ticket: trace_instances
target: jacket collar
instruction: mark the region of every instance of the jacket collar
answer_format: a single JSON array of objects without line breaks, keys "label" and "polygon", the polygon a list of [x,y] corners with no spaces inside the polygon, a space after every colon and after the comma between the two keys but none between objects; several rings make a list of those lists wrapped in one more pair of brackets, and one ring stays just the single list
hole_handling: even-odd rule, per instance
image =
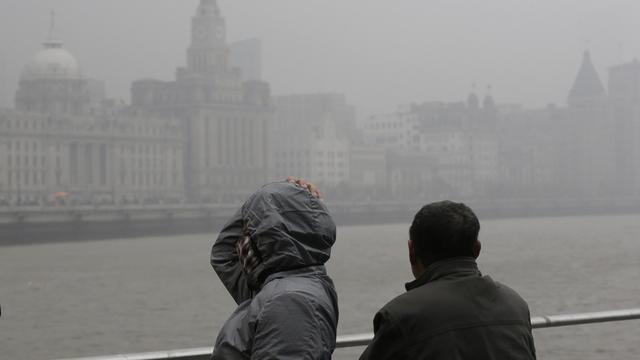
[{"label": "jacket collar", "polygon": [[407,291],[409,291],[430,282],[433,282],[445,278],[457,278],[473,276],[483,276],[479,270],[475,259],[471,257],[454,257],[436,262],[427,267],[425,273],[415,280],[404,285]]}]

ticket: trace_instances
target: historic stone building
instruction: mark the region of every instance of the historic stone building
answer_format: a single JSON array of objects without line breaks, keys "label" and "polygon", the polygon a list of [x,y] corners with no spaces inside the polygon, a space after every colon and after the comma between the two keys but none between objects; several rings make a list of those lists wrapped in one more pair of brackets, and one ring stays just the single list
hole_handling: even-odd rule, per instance
[{"label": "historic stone building", "polygon": [[394,197],[411,199],[411,194],[419,195],[424,194],[433,197],[482,195],[497,185],[499,170],[499,146],[497,136],[497,114],[492,96],[487,96],[481,106],[476,94],[472,93],[469,97],[467,103],[461,102],[454,103],[432,102],[402,106],[394,113],[372,116],[365,123],[363,127],[365,143],[370,146],[376,146],[387,150],[387,184]]},{"label": "historic stone building", "polygon": [[84,77],[74,56],[62,47],[63,43],[50,35],[43,48],[23,70],[15,99],[15,110],[0,110],[0,204],[42,204],[52,202],[105,203],[179,201],[184,197],[183,162],[184,139],[178,122],[173,119],[159,119],[116,106],[105,98],[103,83]]},{"label": "historic stone building", "polygon": [[156,117],[180,119],[186,143],[184,166],[187,196],[189,201],[230,201],[245,196],[267,180],[268,163],[267,130],[273,115],[269,84],[258,80],[242,81],[241,71],[230,64],[230,48],[226,40],[226,23],[215,0],[201,0],[191,25],[191,43],[187,51],[187,66],[178,68],[175,81],[166,82],[148,79],[136,81],[132,86],[132,108],[137,112],[149,114]]},{"label": "historic stone building", "polygon": [[611,195],[615,187],[614,183],[616,167],[613,156],[614,138],[613,133],[614,129],[608,113],[609,106],[607,92],[592,62],[589,51],[585,51],[580,69],[569,94],[568,103],[569,132],[565,134],[568,140],[568,155],[571,160],[568,164],[574,177],[574,189],[577,190],[576,195],[591,197],[602,197]]},{"label": "historic stone building", "polygon": [[640,195],[640,62],[636,59],[631,62],[610,68],[609,79],[609,90],[611,123],[614,129],[614,163],[617,167],[616,180],[617,189],[621,195],[631,195],[636,196]]},{"label": "historic stone building", "polygon": [[51,34],[44,44],[44,48],[36,54],[32,61],[26,65],[21,75],[18,89],[15,96],[15,108],[20,111],[51,114],[86,115],[97,110],[105,98],[105,87],[103,82],[86,78],[82,74],[78,63],[74,56],[63,47],[63,43]]},{"label": "historic stone building", "polygon": [[279,96],[274,99],[277,111],[273,125],[270,130],[270,140],[271,144],[270,153],[271,165],[276,179],[281,179],[291,175],[311,179],[326,188],[331,188],[349,182],[351,135],[355,134],[355,115],[354,108],[347,103],[344,95],[329,93],[303,94],[283,96]]}]

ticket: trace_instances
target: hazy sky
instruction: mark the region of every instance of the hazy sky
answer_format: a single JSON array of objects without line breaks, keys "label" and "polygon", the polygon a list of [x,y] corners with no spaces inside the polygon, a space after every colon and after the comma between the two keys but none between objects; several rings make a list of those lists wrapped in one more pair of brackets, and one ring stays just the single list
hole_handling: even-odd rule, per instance
[{"label": "hazy sky", "polygon": [[[263,39],[265,80],[269,81],[275,94],[299,92],[344,92],[363,117],[375,112],[391,112],[400,104],[431,100],[455,101],[466,98],[472,83],[477,83],[481,96],[490,83],[497,102],[522,103],[529,107],[543,106],[549,102],[564,103],[585,48],[591,49],[595,64],[605,82],[607,67],[640,56],[640,1],[636,0],[370,0],[220,0],[220,5],[227,20],[229,40],[257,37]],[[191,18],[200,0],[0,0],[0,105],[11,105],[20,70],[39,49],[48,31],[50,10],[55,8],[57,15],[57,33],[80,62],[86,76],[106,80],[109,95],[129,101],[130,81],[145,77],[172,79],[176,67],[184,64]]]}]

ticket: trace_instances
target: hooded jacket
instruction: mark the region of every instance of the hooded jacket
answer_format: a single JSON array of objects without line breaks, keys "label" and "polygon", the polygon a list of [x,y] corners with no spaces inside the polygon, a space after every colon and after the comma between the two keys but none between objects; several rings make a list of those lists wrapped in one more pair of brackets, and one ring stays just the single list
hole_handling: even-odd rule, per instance
[{"label": "hooded jacket", "polygon": [[[338,315],[337,297],[334,286],[324,267],[336,238],[335,225],[324,204],[304,189],[295,185],[283,182],[266,185],[251,196],[237,213],[227,222],[213,246],[210,261],[218,276],[238,305],[219,333],[212,356],[213,360],[260,359],[314,359],[330,359],[335,346]],[[243,267],[236,248],[239,239],[248,235],[258,263],[248,273]]]}]

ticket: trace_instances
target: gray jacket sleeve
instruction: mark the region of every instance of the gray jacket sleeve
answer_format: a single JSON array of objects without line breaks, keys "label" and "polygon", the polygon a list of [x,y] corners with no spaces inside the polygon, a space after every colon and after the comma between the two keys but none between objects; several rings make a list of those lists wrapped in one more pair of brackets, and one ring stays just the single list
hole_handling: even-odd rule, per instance
[{"label": "gray jacket sleeve", "polygon": [[322,328],[318,323],[313,304],[301,294],[291,293],[285,293],[272,299],[266,304],[258,318],[255,333],[251,360],[277,359],[282,360],[329,360],[333,349],[322,341],[323,337],[320,333]]},{"label": "gray jacket sleeve", "polygon": [[210,260],[212,266],[222,282],[238,305],[251,297],[251,291],[248,285],[248,280],[241,267],[236,249],[236,243],[242,234],[243,226],[242,209],[240,209],[224,226],[212,248]]}]

